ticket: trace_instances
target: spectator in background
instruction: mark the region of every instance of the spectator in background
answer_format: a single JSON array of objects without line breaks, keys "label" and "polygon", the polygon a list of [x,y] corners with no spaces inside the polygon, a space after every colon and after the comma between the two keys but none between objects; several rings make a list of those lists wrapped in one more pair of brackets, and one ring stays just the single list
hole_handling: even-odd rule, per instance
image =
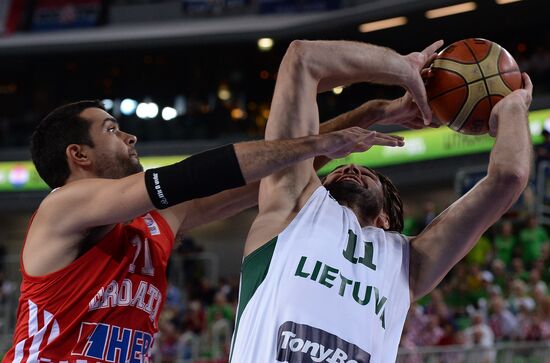
[{"label": "spectator in background", "polygon": [[198,358],[200,353],[201,339],[200,335],[195,331],[192,325],[187,320],[183,325],[180,331],[180,335],[177,342],[177,363],[192,363]]},{"label": "spectator in background", "polygon": [[516,244],[516,237],[513,230],[513,224],[508,220],[504,220],[500,225],[499,232],[495,235],[494,239],[495,251],[495,257],[503,261],[505,265],[509,265],[511,262],[513,256],[514,248]]},{"label": "spectator in background", "polygon": [[513,258],[512,261],[512,271],[511,278],[516,279],[520,279],[524,281],[528,281],[529,277],[529,272],[525,270],[523,259],[519,258]]},{"label": "spectator in background", "polygon": [[235,312],[232,306],[228,303],[226,295],[222,291],[218,291],[214,297],[214,303],[207,308],[206,312],[206,316],[207,326],[210,327],[219,319],[224,319],[231,323],[234,321],[235,316]]},{"label": "spectator in background", "polygon": [[490,240],[487,235],[483,234],[475,245],[465,258],[470,264],[480,266],[485,266],[492,258],[493,252],[493,248]]},{"label": "spectator in background", "polygon": [[467,347],[468,346],[485,348],[479,352],[479,350],[471,352],[468,355],[469,361],[480,363],[490,363],[494,361],[495,357],[495,353],[493,349],[494,343],[494,334],[490,327],[484,322],[483,317],[480,313],[476,313],[472,318],[472,326],[464,330],[464,333]]},{"label": "spectator in background", "polygon": [[550,297],[546,296],[537,307],[537,311],[536,316],[537,316],[538,328],[540,332],[540,340],[550,340]]},{"label": "spectator in background", "polygon": [[543,295],[547,295],[548,289],[546,282],[542,280],[541,276],[541,272],[538,268],[534,268],[530,271],[529,284],[533,297],[535,295],[535,291],[540,291]]},{"label": "spectator in background", "polygon": [[540,324],[539,325],[538,315],[536,310],[529,310],[525,305],[521,305],[520,310],[517,315],[518,323],[519,323],[520,339],[524,341],[532,341],[541,339]]},{"label": "spectator in background", "polygon": [[451,318],[451,313],[444,299],[443,294],[441,290],[436,288],[429,295],[431,299],[429,303],[426,308],[426,314],[437,315],[441,321],[445,321]]},{"label": "spectator in background", "polygon": [[495,259],[491,265],[491,270],[493,277],[493,284],[499,287],[500,291],[503,293],[507,293],[507,289],[509,281],[510,276],[503,261],[499,259]]},{"label": "spectator in background", "polygon": [[206,317],[205,310],[203,306],[199,300],[194,300],[189,302],[188,307],[184,316],[183,325],[187,327],[192,332],[199,336],[206,330]]},{"label": "spectator in background", "polygon": [[232,306],[228,303],[226,295],[222,291],[218,291],[214,298],[214,303],[208,307],[206,312],[208,331],[212,349],[211,354],[212,358],[218,358],[227,357],[229,353],[232,330],[233,324],[234,324],[235,312]]},{"label": "spectator in background", "polygon": [[528,295],[527,290],[527,286],[525,282],[519,279],[516,279],[511,282],[510,293],[507,302],[508,306],[512,312],[512,313],[517,314],[519,313],[522,307],[530,311],[534,310],[535,306],[534,300]]},{"label": "spectator in background", "polygon": [[166,296],[165,307],[171,309],[175,311],[179,311],[184,308],[182,292],[179,288],[170,281],[168,283]]},{"label": "spectator in background", "polygon": [[177,346],[179,336],[176,324],[170,320],[165,320],[163,319],[159,321],[159,339],[155,341],[156,347],[156,352],[161,358],[159,363],[172,363],[176,361],[177,357]]},{"label": "spectator in background", "polygon": [[474,263],[470,265],[468,270],[469,272],[466,278],[467,287],[468,301],[471,304],[477,304],[478,300],[483,297],[487,297],[486,284],[483,280],[484,276],[478,264]]},{"label": "spectator in background", "polygon": [[404,341],[408,343],[408,347],[419,345],[421,343],[419,337],[423,328],[427,324],[428,316],[423,314],[423,308],[415,302],[413,302],[410,307],[408,313],[405,325],[406,329]]},{"label": "spectator in background", "polygon": [[450,320],[446,320],[442,322],[441,326],[443,330],[443,334],[437,345],[442,346],[452,345],[456,344],[455,339],[456,328],[455,327]]},{"label": "spectator in background", "polygon": [[550,243],[548,234],[544,228],[538,224],[537,216],[531,215],[527,218],[526,227],[521,230],[519,234],[519,246],[521,246],[522,256],[524,262],[529,268],[538,259],[542,256],[543,245]]},{"label": "spectator in background", "polygon": [[443,329],[440,326],[440,318],[436,315],[428,315],[427,320],[420,332],[418,333],[417,338],[418,338],[417,343],[420,346],[433,346],[437,344],[441,340],[445,333]]},{"label": "spectator in background", "polygon": [[491,313],[489,322],[493,332],[497,341],[503,341],[514,340],[518,335],[518,322],[516,318],[512,313],[505,305],[504,300],[500,296],[496,296],[491,299],[490,306]]},{"label": "spectator in background", "polygon": [[470,303],[469,289],[468,278],[469,276],[467,268],[467,264],[465,262],[461,262],[452,270],[453,272],[450,278],[448,285],[449,292],[446,296],[447,301],[450,306],[455,308],[458,307],[464,307]]}]

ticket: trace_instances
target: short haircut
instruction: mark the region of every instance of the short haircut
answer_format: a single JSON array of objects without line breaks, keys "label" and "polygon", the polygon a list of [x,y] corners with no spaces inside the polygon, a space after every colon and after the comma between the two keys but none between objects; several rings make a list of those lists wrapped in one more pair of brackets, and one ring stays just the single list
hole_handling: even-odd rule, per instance
[{"label": "short haircut", "polygon": [[70,175],[70,171],[66,155],[66,148],[71,144],[76,144],[87,145],[93,147],[94,145],[89,133],[91,123],[80,115],[85,109],[92,108],[98,108],[106,110],[100,100],[88,100],[68,104],[57,108],[47,115],[39,124],[34,131],[31,140],[31,156],[34,164],[41,178],[53,189],[64,185]]}]

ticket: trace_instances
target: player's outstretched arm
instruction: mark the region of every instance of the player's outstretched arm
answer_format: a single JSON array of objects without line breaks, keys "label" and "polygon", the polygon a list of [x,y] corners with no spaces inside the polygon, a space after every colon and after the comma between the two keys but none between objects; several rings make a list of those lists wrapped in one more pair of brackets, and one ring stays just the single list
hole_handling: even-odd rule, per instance
[{"label": "player's outstretched arm", "polygon": [[[192,199],[204,197],[232,188],[239,187],[256,181],[272,173],[283,169],[299,161],[310,159],[318,155],[342,156],[366,148],[365,139],[370,138],[371,132],[360,128],[351,128],[324,134],[292,139],[244,142],[213,149],[190,157],[173,165],[153,169],[116,180],[93,178],[87,178],[69,183],[45,198],[38,211],[37,217],[55,219],[60,229],[69,233],[78,232],[97,226],[103,226],[130,220],[153,209],[165,209]],[[396,142],[393,137],[389,142]],[[65,213],[70,208],[71,214]],[[47,209],[48,213],[41,213]]]},{"label": "player's outstretched arm", "polygon": [[[257,205],[258,197],[259,181],[242,187],[236,188],[207,197],[195,199],[181,204],[162,212],[166,220],[172,220],[174,225],[180,223],[180,231],[187,231],[192,228],[234,215],[246,209]],[[325,122],[321,123],[319,133],[323,134],[348,128],[358,126],[366,129],[377,123],[384,124],[400,125],[409,128],[417,129],[425,127],[419,110],[408,92],[403,97],[393,100],[372,100],[366,102],[355,109],[335,117]],[[315,170],[319,169],[332,159],[325,156],[316,156],[314,164]],[[439,126],[432,123],[432,127]]]},{"label": "player's outstretched arm", "polygon": [[434,59],[436,55],[435,51],[443,45],[443,41],[437,41],[426,48],[421,52],[416,52],[403,56],[390,49],[364,43],[344,41],[296,41],[291,44],[288,52],[297,53],[296,58],[308,67],[312,77],[317,80],[317,92],[323,92],[338,86],[361,82],[367,82],[401,86],[408,90],[420,109],[426,124],[431,122],[431,112],[427,102],[426,91],[420,74],[422,69]]},{"label": "player's outstretched arm", "polygon": [[498,103],[492,111],[490,123],[491,133],[496,139],[490,158],[487,174],[475,187],[449,207],[416,237],[411,239],[410,268],[410,284],[412,297],[417,299],[431,291],[443,278],[455,264],[469,252],[484,232],[502,216],[520,196],[527,184],[530,171],[532,147],[527,117],[532,95],[532,85],[528,76],[523,73],[524,88],[513,92]]},{"label": "player's outstretched arm", "polygon": [[[388,49],[349,42],[312,42],[294,41],[289,47],[280,65],[265,136],[266,140],[302,137],[319,134],[319,119],[316,98],[320,83],[332,81],[336,84],[343,84],[350,80],[357,81],[386,79],[381,76],[367,77],[370,72],[384,73],[384,71],[368,64],[367,60],[354,53],[358,48],[376,53],[373,57],[383,58],[388,52],[401,62],[400,56]],[[313,167],[313,158],[295,164],[262,180],[259,195],[259,215],[252,225],[245,247],[245,255],[249,254],[283,230],[301,208],[309,196],[320,183]],[[369,131],[363,151],[376,144],[396,146],[402,145],[402,140],[391,136]],[[351,125],[358,120],[351,120],[348,114],[326,124],[325,129],[337,130]],[[327,61],[326,54],[331,54],[334,61]],[[338,156],[337,153],[325,154],[328,158]],[[381,66],[382,62],[377,60],[376,65]],[[349,67],[342,67],[346,61]]]},{"label": "player's outstretched arm", "polygon": [[[337,116],[325,122],[321,123],[319,133],[324,133],[348,127],[359,126],[366,129],[376,124],[383,125],[397,125],[411,129],[421,129],[427,127],[436,128],[440,126],[439,122],[433,118],[431,123],[427,125],[424,122],[420,110],[412,98],[411,92],[406,92],[405,95],[397,99],[391,100],[380,99],[370,100],[352,110]],[[314,164],[315,169],[318,170],[332,160],[323,156],[315,157]]]},{"label": "player's outstretched arm", "polygon": [[[79,247],[92,228],[128,221],[153,209],[174,206],[186,201],[211,195],[226,189],[250,183],[299,161],[312,158],[320,154],[343,156],[350,152],[361,151],[366,148],[365,140],[371,138],[371,132],[357,127],[321,135],[316,135],[295,139],[239,143],[192,156],[179,163],[169,166],[150,170],[117,180],[88,178],[72,182],[52,193],[43,201],[36,214],[28,236],[23,256],[25,267],[32,274],[44,274],[58,269],[73,261],[81,252]],[[174,233],[178,230],[180,222],[167,218]],[[44,241],[48,241],[48,248],[44,248]],[[397,142],[393,139],[386,142]]]},{"label": "player's outstretched arm", "polygon": [[[304,42],[294,42],[289,48],[281,66],[271,112],[270,126],[266,136],[275,138],[296,137],[315,134],[317,129],[317,113],[316,104],[310,107],[315,100],[310,96],[323,89],[318,87],[319,83],[325,82],[323,87],[327,87],[330,77],[317,80],[315,74],[310,72],[312,67],[319,67],[314,63],[304,62]],[[338,116],[322,124],[318,132],[322,134],[356,126],[367,128],[376,123],[397,124],[411,128],[421,128],[423,119],[419,107],[414,103],[411,92],[407,92],[404,96],[396,100],[375,100],[369,101],[353,110]],[[258,190],[250,185],[202,199],[197,199],[175,207],[174,213],[166,217],[182,221],[181,228],[184,230],[232,215],[257,204]],[[404,57],[388,49],[359,43],[343,42],[309,42],[306,51],[318,52],[317,47],[344,47],[348,49],[357,45],[376,53],[369,56],[377,57],[376,52],[389,53],[408,64],[407,68],[414,69],[413,82],[420,82],[419,74],[422,67],[431,62],[436,48],[441,46],[441,42],[435,43],[421,52],[412,53]],[[331,160],[325,156],[315,157],[315,169],[318,169]],[[376,63],[362,66],[369,72],[388,73],[382,68],[377,69]],[[341,64],[337,62],[323,65],[323,72],[331,71],[331,67],[338,67],[334,74],[338,74]],[[372,80],[382,82],[387,78],[374,74]],[[308,173],[299,173],[305,180],[313,176]],[[342,54],[343,59],[357,56],[354,54]],[[345,83],[345,79],[335,78],[333,82],[340,81]],[[293,186],[303,185],[294,181]],[[193,211],[200,210],[200,217]],[[417,94],[424,90],[421,86]],[[302,169],[298,165],[296,169]]]}]

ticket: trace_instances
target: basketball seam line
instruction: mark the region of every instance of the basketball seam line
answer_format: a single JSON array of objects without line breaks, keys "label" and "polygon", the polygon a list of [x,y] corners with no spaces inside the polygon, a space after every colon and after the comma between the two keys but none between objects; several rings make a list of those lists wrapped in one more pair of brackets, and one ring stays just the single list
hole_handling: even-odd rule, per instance
[{"label": "basketball seam line", "polygon": [[[459,73],[453,70],[442,68],[437,67],[434,69],[441,69],[454,74],[461,78],[463,80],[463,84],[460,85],[451,89],[449,89],[427,100],[430,102],[440,97],[449,93],[465,86],[465,85],[468,86],[469,84],[465,78]],[[473,82],[470,83],[472,83],[479,82],[477,81]]]},{"label": "basketball seam line", "polygon": [[[460,131],[466,124],[468,120],[474,111],[477,106],[484,100],[482,99],[476,103],[470,112],[467,116],[464,122],[460,127],[456,129],[456,131]],[[450,126],[453,124],[451,123],[448,125]],[[490,101],[490,96],[489,98],[489,103]]]},{"label": "basketball seam line", "polygon": [[[455,74],[460,77],[465,81],[464,84],[458,86],[447,90],[427,100],[430,102],[438,98],[456,90],[462,87],[468,86],[474,83],[478,82],[482,80],[481,78],[471,82],[466,82],[466,80],[460,74],[455,71],[445,68],[438,67],[434,67],[434,69],[440,69]],[[520,72],[519,69],[515,69],[510,71],[502,72],[486,77],[482,79],[487,79],[498,76],[504,74],[512,73],[516,72]]]},{"label": "basketball seam line", "polygon": [[[482,68],[479,63],[479,61],[471,48],[466,41],[464,43],[476,61],[476,65],[477,65],[480,71],[482,78],[483,82],[485,86],[487,97],[490,94],[488,85]],[[489,105],[490,103],[490,107],[492,110],[493,104],[490,97],[488,97]],[[490,54],[491,50],[491,49],[494,45],[493,43],[490,44],[489,52]],[[466,119],[466,121],[467,121],[471,114],[471,112]],[[461,129],[463,126],[462,124]],[[473,113],[473,108],[472,111]]]}]

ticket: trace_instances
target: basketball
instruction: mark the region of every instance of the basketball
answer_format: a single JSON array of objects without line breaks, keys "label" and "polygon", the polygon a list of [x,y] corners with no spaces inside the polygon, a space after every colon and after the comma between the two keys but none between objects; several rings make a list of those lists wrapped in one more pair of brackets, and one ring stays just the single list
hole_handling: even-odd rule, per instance
[{"label": "basketball", "polygon": [[522,83],[521,73],[515,60],[505,49],[496,43],[481,38],[470,38],[453,43],[441,51],[431,66],[432,76],[428,78],[426,85],[428,100],[435,117],[452,129],[458,132],[471,135],[486,134],[489,130],[489,120],[492,107],[508,94],[521,87]]}]

